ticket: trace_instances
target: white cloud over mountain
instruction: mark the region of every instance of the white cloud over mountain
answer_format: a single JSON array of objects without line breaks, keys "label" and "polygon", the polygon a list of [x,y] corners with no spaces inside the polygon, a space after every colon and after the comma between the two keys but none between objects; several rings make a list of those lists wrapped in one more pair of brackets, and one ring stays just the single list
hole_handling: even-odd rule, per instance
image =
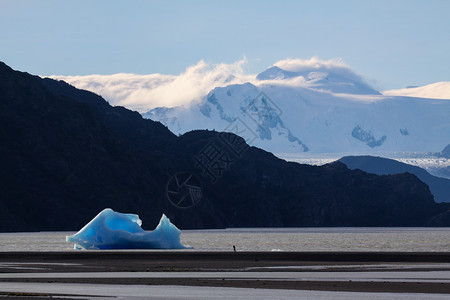
[{"label": "white cloud over mountain", "polygon": [[278,61],[274,65],[284,70],[298,73],[315,71],[316,72],[331,72],[335,74],[353,81],[366,84],[363,78],[352,70],[341,58],[337,58],[328,60],[322,60],[317,57],[313,57],[307,60],[299,59],[286,59]]},{"label": "white cloud over mountain", "polygon": [[332,72],[358,82],[363,82],[362,78],[350,69],[341,59],[321,60],[317,56],[307,60],[295,59],[286,59],[278,61],[273,65],[287,71],[300,73],[294,77],[281,80],[276,78],[268,80],[258,80],[255,74],[246,74],[243,68],[247,62],[245,58],[230,64],[223,63],[219,64],[211,64],[201,61],[194,65],[189,67],[182,73],[178,75],[171,75],[157,74],[143,75],[122,73],[111,75],[65,76],[54,75],[49,77],[65,81],[78,88],[88,90],[101,95],[113,105],[120,105],[141,112],[145,112],[156,107],[173,107],[197,102],[204,98],[213,88],[249,82],[257,86],[264,84],[269,84],[295,86],[307,86],[312,84],[311,78],[306,78],[311,71],[322,72]]},{"label": "white cloud over mountain", "polygon": [[327,60],[322,60],[317,57],[313,57],[307,60],[299,59],[294,59],[288,58],[277,62],[273,65],[287,71],[298,72],[305,71],[313,69],[335,69],[339,68],[346,69],[350,69],[349,66],[344,63],[343,59],[340,58]]},{"label": "white cloud over mountain", "polygon": [[225,86],[231,84],[237,84],[254,80],[255,75],[245,75],[243,69],[243,65],[247,63],[246,58],[230,64],[211,64],[201,61],[194,65],[189,67],[182,73],[178,75],[174,75],[152,74],[148,75],[128,74],[125,73],[110,75],[66,76],[48,76],[52,78],[65,81],[73,85],[78,88],[89,90],[101,95],[113,105],[120,105],[141,112],[145,112],[152,108],[160,106],[171,107],[187,104],[198,101],[212,89],[216,87]]},{"label": "white cloud over mountain", "polygon": [[[169,107],[186,106],[204,100],[209,91],[217,87],[221,87],[249,82],[259,87],[265,85],[278,85],[294,87],[303,87],[323,89],[339,93],[358,94],[371,94],[370,90],[362,77],[355,72],[341,59],[322,60],[316,57],[308,59],[285,59],[278,61],[269,69],[259,74],[246,74],[244,68],[247,63],[246,58],[232,63],[211,64],[201,60],[196,64],[187,68],[184,72],[178,75],[153,74],[145,75],[122,73],[110,75],[64,76],[55,75],[50,77],[68,82],[78,88],[85,89],[101,95],[113,105],[119,105],[144,113],[156,107]],[[383,95],[394,96],[403,96],[446,99],[450,99],[450,82],[439,82],[427,86],[395,90],[384,91]]]}]

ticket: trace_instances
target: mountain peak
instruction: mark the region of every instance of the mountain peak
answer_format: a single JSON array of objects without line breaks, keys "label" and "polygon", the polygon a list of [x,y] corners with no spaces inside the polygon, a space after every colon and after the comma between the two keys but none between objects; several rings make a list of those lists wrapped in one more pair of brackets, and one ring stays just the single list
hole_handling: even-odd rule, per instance
[{"label": "mountain peak", "polygon": [[287,71],[282,69],[277,66],[273,66],[262,72],[257,75],[256,78],[258,80],[268,80],[285,79],[300,76],[300,74],[295,72]]},{"label": "mountain peak", "polygon": [[[379,95],[380,93],[372,88],[363,81],[360,77],[349,70],[341,68],[317,67],[313,66],[296,71],[291,71],[285,70],[277,66],[273,66],[260,73],[255,78],[260,81],[269,80],[283,80],[301,77],[305,80],[303,83],[304,87],[320,89],[336,93],[356,94]],[[296,82],[297,85],[302,83]]]}]

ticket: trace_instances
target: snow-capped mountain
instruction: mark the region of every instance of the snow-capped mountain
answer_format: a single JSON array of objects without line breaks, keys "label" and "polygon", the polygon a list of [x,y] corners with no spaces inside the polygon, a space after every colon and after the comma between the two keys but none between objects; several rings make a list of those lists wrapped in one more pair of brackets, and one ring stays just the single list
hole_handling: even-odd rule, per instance
[{"label": "snow-capped mountain", "polygon": [[245,59],[231,64],[210,65],[202,61],[178,75],[151,74],[147,75],[125,74],[78,76],[52,76],[52,78],[64,80],[77,87],[95,92],[103,96],[113,105],[120,105],[140,112],[145,117],[160,121],[175,133],[180,134],[195,129],[214,129],[218,131],[231,131],[245,137],[248,143],[276,153],[308,153],[370,154],[374,152],[440,152],[450,141],[449,117],[450,113],[450,100],[426,99],[413,97],[444,98],[449,86],[445,81],[429,86],[393,91],[385,91],[381,94],[371,87],[358,75],[340,60],[322,60],[314,57],[308,60],[288,59],[279,61],[260,74],[248,74],[244,72]]},{"label": "snow-capped mountain", "polygon": [[423,86],[415,87],[410,87],[402,89],[382,91],[384,95],[393,96],[401,96],[420,97],[425,98],[446,99],[450,99],[450,81],[439,82]]},{"label": "snow-capped mountain", "polygon": [[199,102],[188,105],[169,108],[160,107],[151,110],[142,116],[160,121],[176,133],[182,133],[195,129],[210,129],[234,132],[244,137],[250,144],[275,153],[296,153],[300,152],[319,153],[369,153],[375,151],[398,152],[439,151],[450,142],[450,100],[414,98],[382,95],[363,82],[360,78],[350,73],[338,72],[325,68],[295,71],[283,69],[275,66],[257,75],[253,83],[236,84],[215,88]]},{"label": "snow-capped mountain", "polygon": [[299,78],[303,79],[303,85],[312,88],[316,88],[333,92],[338,93],[367,94],[372,94],[379,95],[380,93],[367,85],[358,77],[351,73],[339,74],[343,72],[335,72],[326,68],[322,67],[294,72],[295,71],[286,71],[277,66],[274,66],[256,76],[257,80],[280,80],[294,78]]}]

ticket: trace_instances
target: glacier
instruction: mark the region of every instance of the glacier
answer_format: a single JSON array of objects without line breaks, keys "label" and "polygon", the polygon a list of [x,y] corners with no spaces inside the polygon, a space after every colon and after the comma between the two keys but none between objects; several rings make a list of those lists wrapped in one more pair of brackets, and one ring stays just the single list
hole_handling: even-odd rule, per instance
[{"label": "glacier", "polygon": [[87,250],[102,249],[184,249],[189,247],[183,245],[180,240],[181,231],[163,214],[158,225],[154,231],[146,231],[141,228],[142,222],[137,214],[129,214],[116,212],[109,208],[103,210],[78,232],[71,236],[66,236],[66,241],[74,243],[74,249],[83,249]]}]

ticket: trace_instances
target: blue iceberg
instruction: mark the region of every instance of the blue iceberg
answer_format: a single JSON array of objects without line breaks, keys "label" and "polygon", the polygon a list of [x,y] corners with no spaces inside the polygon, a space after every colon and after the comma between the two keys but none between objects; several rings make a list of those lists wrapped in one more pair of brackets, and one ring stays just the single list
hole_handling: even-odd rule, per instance
[{"label": "blue iceberg", "polygon": [[180,230],[163,214],[159,223],[154,231],[146,231],[141,228],[142,222],[137,214],[128,214],[116,212],[109,208],[102,211],[78,232],[71,236],[66,237],[66,242],[74,242],[74,249],[172,249],[180,249],[189,248],[181,244],[180,237]]}]

